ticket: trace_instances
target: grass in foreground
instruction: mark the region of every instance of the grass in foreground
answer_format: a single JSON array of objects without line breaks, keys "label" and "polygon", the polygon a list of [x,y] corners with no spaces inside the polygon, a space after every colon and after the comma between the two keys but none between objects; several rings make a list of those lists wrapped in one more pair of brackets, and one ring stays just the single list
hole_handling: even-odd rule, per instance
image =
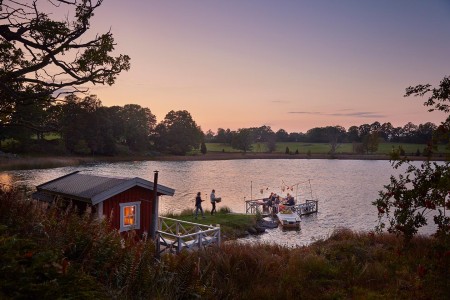
[{"label": "grass in foreground", "polygon": [[154,244],[150,241],[139,241],[130,236],[122,236],[107,223],[91,216],[53,209],[40,209],[34,202],[22,199],[20,191],[0,191],[0,299],[58,299],[62,298],[85,299],[319,299],[447,299],[450,294],[450,240],[421,237],[414,238],[407,249],[397,236],[352,232],[348,230],[338,230],[326,240],[316,242],[310,246],[291,249],[279,245],[230,243],[194,252],[184,252],[179,255],[167,255],[155,260]]}]

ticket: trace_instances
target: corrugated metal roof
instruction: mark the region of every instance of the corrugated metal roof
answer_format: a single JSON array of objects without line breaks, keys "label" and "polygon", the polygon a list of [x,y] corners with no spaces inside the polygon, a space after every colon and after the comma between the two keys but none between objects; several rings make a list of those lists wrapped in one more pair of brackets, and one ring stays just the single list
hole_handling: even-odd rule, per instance
[{"label": "corrugated metal roof", "polygon": [[32,196],[33,199],[38,200],[44,202],[52,202],[54,200],[52,196],[47,193],[46,193],[42,191],[38,191],[33,193]]},{"label": "corrugated metal roof", "polygon": [[[153,190],[153,183],[149,181],[139,178],[118,178],[85,174],[81,174],[78,172],[74,172],[37,186],[38,191],[46,191],[55,194],[63,195],[85,201],[98,203],[124,190],[136,185]],[[171,197],[174,193],[173,189],[158,184],[158,194],[170,195]]]}]

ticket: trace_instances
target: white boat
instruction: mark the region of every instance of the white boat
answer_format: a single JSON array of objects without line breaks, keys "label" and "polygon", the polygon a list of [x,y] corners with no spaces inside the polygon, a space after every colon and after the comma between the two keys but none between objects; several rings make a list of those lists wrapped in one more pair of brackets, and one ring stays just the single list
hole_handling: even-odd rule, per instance
[{"label": "white boat", "polygon": [[283,211],[276,214],[281,225],[285,228],[299,228],[300,226],[301,219],[299,215],[298,214],[294,212]]}]

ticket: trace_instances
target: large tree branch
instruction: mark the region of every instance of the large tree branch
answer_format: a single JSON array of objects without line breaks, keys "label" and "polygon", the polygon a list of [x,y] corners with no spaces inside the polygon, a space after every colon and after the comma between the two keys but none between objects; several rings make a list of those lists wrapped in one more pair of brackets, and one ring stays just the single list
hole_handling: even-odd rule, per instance
[{"label": "large tree branch", "polygon": [[0,45],[3,49],[0,53],[0,93],[2,98],[14,107],[15,101],[23,101],[23,103],[32,103],[50,96],[54,99],[62,95],[88,92],[88,88],[82,86],[88,83],[97,84],[113,84],[117,74],[124,70],[129,70],[129,56],[113,57],[109,54],[114,50],[114,41],[110,31],[87,41],[79,41],[89,29],[90,19],[93,15],[94,10],[102,4],[103,0],[47,0],[57,8],[65,5],[72,6],[75,12],[74,19],[70,21],[68,15],[61,21],[51,19],[47,13],[40,11],[36,0],[21,1],[15,0],[0,0],[1,5],[0,16],[3,24],[0,25]]}]

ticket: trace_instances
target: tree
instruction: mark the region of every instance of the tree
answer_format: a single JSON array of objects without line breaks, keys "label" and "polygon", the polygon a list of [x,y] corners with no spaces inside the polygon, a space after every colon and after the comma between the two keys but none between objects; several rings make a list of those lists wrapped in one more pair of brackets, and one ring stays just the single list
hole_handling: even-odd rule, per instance
[{"label": "tree", "polygon": [[289,133],[289,139],[288,137],[289,142],[304,142],[306,139],[306,135],[304,133],[298,132],[293,132]]},{"label": "tree", "polygon": [[371,126],[368,124],[363,124],[359,126],[358,131],[358,135],[360,140],[362,141],[362,139],[366,136],[370,134],[371,130]]},{"label": "tree", "polygon": [[112,133],[115,140],[116,141],[120,144],[126,144],[125,130],[125,126],[123,118],[123,107],[117,106],[112,106],[107,108],[110,121],[111,121],[112,129]]},{"label": "tree", "polygon": [[370,132],[379,132],[379,129],[380,131],[382,125],[377,121],[376,121],[370,125]]},{"label": "tree", "polygon": [[391,141],[393,137],[393,130],[394,128],[390,122],[387,122],[382,124],[379,132],[380,137],[384,139],[386,141]]},{"label": "tree", "polygon": [[206,154],[207,152],[207,148],[205,142],[202,142],[201,145],[201,152],[202,154]]},{"label": "tree", "polygon": [[418,128],[416,132],[416,137],[415,141],[416,143],[425,144],[431,141],[432,139],[433,132],[437,129],[437,127],[434,123],[428,122],[424,124],[419,124]]},{"label": "tree", "polygon": [[[30,0],[26,1],[2,0],[0,10],[0,118],[4,120],[18,109],[18,105],[28,105],[56,99],[60,96],[82,92],[87,93],[86,84],[105,84],[112,85],[119,73],[130,68],[130,58],[126,55],[121,55],[114,57],[110,55],[115,46],[113,36],[111,32],[98,35],[91,39],[86,38],[94,12],[101,4],[102,0],[93,1],[77,0],[49,0],[47,5],[54,6],[49,10],[64,12],[60,20],[51,19],[58,13],[52,14],[42,11],[42,2]],[[71,14],[66,13],[72,10]]]},{"label": "tree", "polygon": [[378,150],[379,142],[379,135],[377,131],[374,131],[364,137],[362,145],[364,150],[368,153],[374,153]]},{"label": "tree", "polygon": [[316,127],[309,130],[308,130],[306,134],[309,142],[318,143],[327,143],[328,141],[328,139],[326,129],[325,127]]},{"label": "tree", "polygon": [[210,142],[212,142],[214,139],[214,132],[210,129],[206,132],[205,137],[205,141]]},{"label": "tree", "polygon": [[59,116],[59,131],[64,141],[67,150],[72,153],[81,154],[93,154],[112,155],[116,153],[116,146],[113,134],[113,127],[108,108],[102,106],[101,101],[94,95],[87,96],[82,99],[74,95],[70,95],[65,98],[64,103],[58,105],[61,109]]},{"label": "tree", "polygon": [[414,142],[414,139],[416,135],[418,128],[419,127],[411,122],[409,122],[403,126],[402,130],[402,134],[401,138],[403,142],[409,143]]},{"label": "tree", "polygon": [[348,142],[359,142],[361,141],[359,137],[359,130],[358,126],[352,126],[348,128],[347,133],[347,138]]},{"label": "tree", "polygon": [[232,147],[236,149],[241,150],[245,153],[252,150],[252,145],[254,141],[252,130],[248,128],[240,128],[233,136],[232,143]]},{"label": "tree", "polygon": [[222,128],[218,128],[216,138],[216,142],[226,144],[231,144],[232,136],[230,129],[226,129],[226,130]]},{"label": "tree", "polygon": [[104,155],[113,155],[117,153],[116,141],[114,137],[113,121],[110,117],[110,110],[106,107],[101,106],[94,112],[93,112],[91,117],[93,124],[90,128],[95,128],[90,136],[87,137],[88,144],[91,150],[92,154],[96,153]]},{"label": "tree", "polygon": [[[379,192],[379,198],[372,203],[377,207],[379,222],[377,229],[381,231],[386,227],[384,219],[388,220],[387,231],[402,235],[407,243],[416,233],[418,229],[428,223],[426,216],[430,212],[433,216],[433,221],[437,226],[436,233],[437,237],[448,237],[450,233],[450,217],[446,210],[450,209],[450,163],[448,159],[442,163],[433,162],[426,160],[419,166],[412,164],[406,159],[396,160],[392,162],[394,169],[406,164],[406,172],[398,177],[391,176],[389,185],[384,186],[384,190]],[[429,111],[439,110],[446,113],[450,113],[450,77],[445,77],[437,88],[431,88],[430,84],[406,88],[406,96],[422,96],[429,95],[425,105],[431,107]],[[435,141],[441,140],[442,135],[448,139],[450,132],[450,114],[445,121],[438,128],[438,133],[434,136]]]},{"label": "tree", "polygon": [[287,142],[289,137],[289,134],[283,129],[279,129],[276,133],[277,141],[280,142]]},{"label": "tree", "polygon": [[272,132],[271,134],[267,136],[266,141],[267,148],[269,153],[271,153],[275,151],[276,149],[276,134]]},{"label": "tree", "polygon": [[194,149],[198,149],[203,139],[203,132],[193,119],[189,112],[185,110],[181,111],[174,111],[172,110],[166,115],[164,120],[156,126],[155,133],[156,131],[155,141],[155,145],[158,150],[172,154],[179,155],[186,155],[186,153]]},{"label": "tree", "polygon": [[255,142],[268,142],[268,141],[274,133],[271,128],[270,126],[263,125],[263,126],[256,128],[252,128],[253,130],[253,134]]},{"label": "tree", "polygon": [[65,97],[65,104],[62,105],[62,110],[60,122],[60,133],[64,141],[65,146],[67,150],[71,153],[83,154],[87,151],[79,145],[86,145],[83,134],[84,129],[87,127],[86,122],[85,111],[82,104],[82,99],[74,95],[70,95]]},{"label": "tree", "polygon": [[345,137],[346,129],[341,126],[327,126],[325,129],[328,140],[330,146],[330,150],[329,153],[331,154],[335,154],[337,149],[338,149],[341,144],[344,137]]},{"label": "tree", "polygon": [[151,134],[155,128],[156,122],[156,117],[152,113],[149,108],[144,108],[139,105],[135,104],[126,104],[122,109],[120,113],[120,118],[122,119],[123,129],[123,138],[125,143],[131,150],[136,151],[143,151],[149,148]]}]

